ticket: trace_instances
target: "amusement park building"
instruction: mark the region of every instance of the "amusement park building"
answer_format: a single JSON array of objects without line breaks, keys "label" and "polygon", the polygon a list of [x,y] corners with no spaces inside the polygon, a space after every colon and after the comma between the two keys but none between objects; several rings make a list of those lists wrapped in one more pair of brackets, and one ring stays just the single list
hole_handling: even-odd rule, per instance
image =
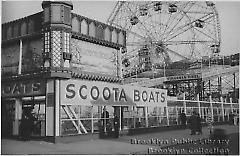
[{"label": "amusement park building", "polygon": [[[184,110],[189,116],[194,109],[199,112],[202,118],[206,118],[207,111],[211,111],[216,121],[225,121],[228,117],[230,111],[237,112],[239,106],[231,102],[227,103],[223,101],[219,102],[208,101],[208,102],[180,100],[180,101],[168,99],[166,90],[122,84],[121,50],[126,47],[126,32],[118,28],[72,13],[73,6],[71,2],[57,1],[44,1],[42,4],[43,11],[17,20],[2,24],[2,64],[1,62],[2,72],[1,104],[2,110],[2,136],[9,135],[19,136],[20,132],[19,127],[24,109],[31,108],[37,120],[36,124],[38,129],[31,134],[34,136],[47,137],[55,141],[63,136],[78,135],[85,137],[90,135],[80,135],[83,134],[98,134],[102,120],[108,120],[112,121],[114,113],[120,118],[120,131],[128,130],[131,132],[137,129],[175,125],[179,124],[178,113]],[[107,110],[109,112],[109,120],[106,115]]]}]

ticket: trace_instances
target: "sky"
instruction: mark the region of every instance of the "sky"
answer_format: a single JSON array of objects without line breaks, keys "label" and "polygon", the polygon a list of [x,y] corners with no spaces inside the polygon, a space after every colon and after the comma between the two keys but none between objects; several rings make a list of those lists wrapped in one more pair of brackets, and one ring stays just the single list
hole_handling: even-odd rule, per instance
[{"label": "sky", "polygon": [[[216,7],[219,14],[221,29],[221,37],[222,41],[221,48],[221,53],[219,54],[226,55],[234,54],[240,52],[240,12],[240,1],[215,1]],[[112,11],[115,5],[116,1],[94,1],[73,1],[73,13],[85,16],[92,19],[106,23],[106,22]],[[2,1],[2,14],[1,19],[2,23],[4,23],[20,18],[42,11],[41,5],[42,1]]]}]

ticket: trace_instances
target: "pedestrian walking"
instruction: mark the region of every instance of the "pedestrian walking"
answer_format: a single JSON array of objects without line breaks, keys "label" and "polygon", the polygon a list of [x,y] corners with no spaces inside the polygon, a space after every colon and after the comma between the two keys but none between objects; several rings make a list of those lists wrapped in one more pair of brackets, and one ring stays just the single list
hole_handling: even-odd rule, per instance
[{"label": "pedestrian walking", "polygon": [[119,131],[120,123],[119,119],[117,115],[115,115],[114,118],[114,137],[117,138],[119,137]]},{"label": "pedestrian walking", "polygon": [[196,134],[197,126],[197,116],[195,111],[194,111],[189,120],[190,127],[191,133],[191,135],[195,135]]},{"label": "pedestrian walking", "polygon": [[187,118],[185,113],[184,112],[183,110],[182,113],[180,115],[180,119],[181,125],[185,128],[186,128],[186,124]]},{"label": "pedestrian walking", "polygon": [[208,127],[208,128],[210,135],[213,131],[213,120],[211,111],[209,109],[207,116],[207,122],[206,120]]}]

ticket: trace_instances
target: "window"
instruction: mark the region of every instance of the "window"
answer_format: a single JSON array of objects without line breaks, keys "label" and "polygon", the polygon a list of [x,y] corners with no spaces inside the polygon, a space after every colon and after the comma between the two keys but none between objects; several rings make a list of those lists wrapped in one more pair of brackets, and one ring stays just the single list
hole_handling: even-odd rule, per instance
[{"label": "window", "polygon": [[74,17],[72,20],[72,31],[75,32],[80,32],[80,28],[78,19],[76,18],[78,17]]},{"label": "window", "polygon": [[100,25],[97,27],[96,38],[103,39],[104,39],[104,31],[102,26]]},{"label": "window", "polygon": [[88,32],[88,26],[86,20],[82,20],[81,25],[81,33],[83,34],[87,34]]},{"label": "window", "polygon": [[124,42],[124,36],[122,30],[119,34],[119,39],[118,40],[119,44],[122,44],[123,46]]},{"label": "window", "polygon": [[89,26],[89,36],[95,37],[96,29],[94,22],[92,22]]},{"label": "window", "polygon": [[108,27],[106,27],[104,31],[104,38],[106,41],[110,41],[110,31]]},{"label": "window", "polygon": [[117,43],[117,34],[116,30],[113,30],[112,35],[112,42]]}]

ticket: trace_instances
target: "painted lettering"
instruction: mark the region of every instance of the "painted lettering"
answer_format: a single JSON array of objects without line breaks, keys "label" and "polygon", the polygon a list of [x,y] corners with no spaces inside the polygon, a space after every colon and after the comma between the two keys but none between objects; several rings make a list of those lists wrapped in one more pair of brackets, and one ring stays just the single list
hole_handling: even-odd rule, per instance
[{"label": "painted lettering", "polygon": [[126,101],[127,101],[126,96],[124,89],[122,89],[120,94],[119,101],[123,100],[122,99],[122,98]]},{"label": "painted lettering", "polygon": [[150,103],[152,99],[153,102],[155,102],[153,92],[151,92],[150,95],[149,101]]},{"label": "painted lettering", "polygon": [[32,86],[32,91],[35,92],[39,91],[40,89],[41,84],[39,83],[33,83]]},{"label": "painted lettering", "polygon": [[[99,96],[99,88],[98,90],[97,86],[93,86],[91,89],[91,95],[92,99],[97,100]],[[96,90],[96,93],[94,97],[93,91]]]},{"label": "painted lettering", "polygon": [[158,97],[159,93],[159,92],[156,91],[155,94],[157,95],[157,99],[156,97],[157,101],[155,102],[158,102],[159,96]]},{"label": "painted lettering", "polygon": [[87,86],[86,85],[82,85],[79,90],[79,94],[82,99],[87,99],[87,95],[83,95],[82,93],[82,89],[87,89]]},{"label": "painted lettering", "polygon": [[118,99],[119,88],[113,88],[114,94],[114,101],[117,101]]},{"label": "painted lettering", "polygon": [[[147,101],[148,97],[146,96],[148,96],[146,91],[143,91],[142,94],[142,99],[145,103]],[[145,93],[145,97],[144,95]]]},{"label": "painted lettering", "polygon": [[109,100],[111,96],[111,93],[109,88],[108,87],[104,87],[103,92],[103,96],[104,100]]},{"label": "painted lettering", "polygon": [[3,90],[5,94],[10,94],[12,89],[10,85],[8,85],[4,87]]},{"label": "painted lettering", "polygon": [[21,92],[21,84],[15,84],[13,90],[13,94],[20,94]]},{"label": "painted lettering", "polygon": [[161,94],[161,102],[165,102],[165,93],[163,91]]},{"label": "painted lettering", "polygon": [[[74,87],[75,89],[75,84],[68,84],[66,88],[66,90],[69,94],[70,93],[70,95],[68,94],[66,94],[66,97],[70,99],[74,98],[76,93],[75,94]],[[73,89],[72,90],[72,88],[73,88]]]},{"label": "painted lettering", "polygon": [[140,94],[138,90],[134,90],[134,102],[140,101]]}]

